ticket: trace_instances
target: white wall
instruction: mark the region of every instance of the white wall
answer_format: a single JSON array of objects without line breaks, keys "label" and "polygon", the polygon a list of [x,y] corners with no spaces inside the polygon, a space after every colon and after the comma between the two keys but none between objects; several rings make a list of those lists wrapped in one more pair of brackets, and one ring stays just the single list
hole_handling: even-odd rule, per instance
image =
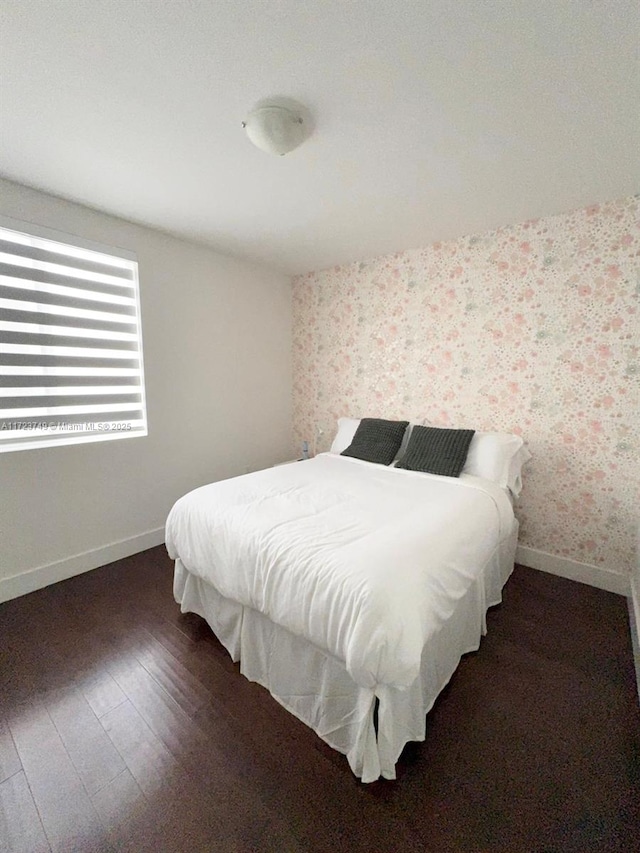
[{"label": "white wall", "polygon": [[0,179],[0,214],[138,253],[149,437],[0,454],[0,601],[163,541],[161,529],[172,503],[186,491],[204,483],[263,467],[289,457],[291,445],[291,284],[286,276],[216,254],[211,251]]}]

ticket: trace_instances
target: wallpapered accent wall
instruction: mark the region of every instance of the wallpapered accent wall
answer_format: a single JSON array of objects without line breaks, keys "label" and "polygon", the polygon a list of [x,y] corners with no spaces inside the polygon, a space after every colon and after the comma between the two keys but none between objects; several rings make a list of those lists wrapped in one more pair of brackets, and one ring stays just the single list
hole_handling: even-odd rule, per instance
[{"label": "wallpapered accent wall", "polygon": [[313,441],[317,427],[325,430],[317,449],[328,449],[339,416],[427,419],[437,425],[515,432],[524,436],[534,457],[525,470],[525,487],[516,507],[523,545],[624,573],[630,572],[640,502],[640,197],[631,197],[566,214],[501,228],[495,231],[301,276],[294,279],[294,423],[296,442]]}]

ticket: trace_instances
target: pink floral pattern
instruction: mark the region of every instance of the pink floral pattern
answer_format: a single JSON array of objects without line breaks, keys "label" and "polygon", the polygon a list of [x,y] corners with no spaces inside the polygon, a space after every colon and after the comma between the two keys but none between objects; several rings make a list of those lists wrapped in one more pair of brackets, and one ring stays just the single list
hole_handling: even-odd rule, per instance
[{"label": "pink floral pattern", "polygon": [[318,427],[324,431],[317,448],[326,450],[339,416],[377,416],[427,420],[435,424],[520,433],[534,454],[524,473],[524,490],[515,508],[521,524],[521,544],[623,573],[631,571],[640,500],[640,198],[632,197],[561,215],[501,228],[495,231],[301,276],[294,280],[294,422],[296,442],[313,441]]}]

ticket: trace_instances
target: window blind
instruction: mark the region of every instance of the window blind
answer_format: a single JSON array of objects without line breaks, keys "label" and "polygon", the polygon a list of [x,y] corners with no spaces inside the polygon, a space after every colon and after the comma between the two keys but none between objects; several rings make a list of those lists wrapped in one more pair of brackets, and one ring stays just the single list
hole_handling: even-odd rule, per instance
[{"label": "window blind", "polygon": [[69,242],[44,236],[44,229],[6,227],[0,222],[0,452],[71,443],[147,435],[144,389],[137,264],[134,255],[118,250],[85,248],[69,237]]}]

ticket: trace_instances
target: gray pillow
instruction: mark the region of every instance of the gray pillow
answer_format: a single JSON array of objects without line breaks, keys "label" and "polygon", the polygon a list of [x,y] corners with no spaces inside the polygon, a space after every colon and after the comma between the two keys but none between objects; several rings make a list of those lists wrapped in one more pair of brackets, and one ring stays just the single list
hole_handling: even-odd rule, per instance
[{"label": "gray pillow", "polygon": [[411,435],[406,452],[396,464],[397,468],[417,471],[458,478],[464,467],[469,447],[475,431],[471,430],[461,430],[419,426],[414,426]]},{"label": "gray pillow", "polygon": [[408,421],[393,421],[363,417],[353,437],[351,444],[340,454],[347,456],[385,465],[389,465],[394,459],[400,447]]}]

